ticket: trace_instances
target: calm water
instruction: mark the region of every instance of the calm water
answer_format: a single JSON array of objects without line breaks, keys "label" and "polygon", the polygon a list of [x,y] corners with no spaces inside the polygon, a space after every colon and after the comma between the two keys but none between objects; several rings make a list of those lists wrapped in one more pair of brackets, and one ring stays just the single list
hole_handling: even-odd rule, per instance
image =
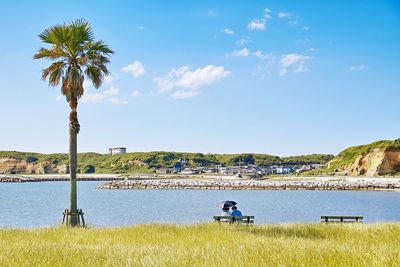
[{"label": "calm water", "polygon": [[[313,191],[246,191],[234,190],[230,191],[184,190],[98,190],[94,188],[103,182],[78,182],[78,207],[83,209],[85,213],[85,219],[90,225],[101,226],[118,226],[145,223],[161,222],[166,223],[193,223],[210,221],[213,215],[219,215],[220,211],[215,205],[222,200],[234,200],[239,203],[238,207],[246,215],[255,215],[256,223],[277,223],[318,222],[321,215],[363,215],[365,222],[400,221],[400,192]],[[68,182],[41,182],[43,183],[0,184],[0,227],[32,227],[56,225],[60,223],[62,211],[68,207],[69,187]]]}]

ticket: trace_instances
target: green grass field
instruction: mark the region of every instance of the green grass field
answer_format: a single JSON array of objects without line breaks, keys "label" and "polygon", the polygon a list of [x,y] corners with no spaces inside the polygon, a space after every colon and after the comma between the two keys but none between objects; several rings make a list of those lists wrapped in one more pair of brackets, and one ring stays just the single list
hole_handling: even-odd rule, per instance
[{"label": "green grass field", "polygon": [[400,224],[349,224],[345,225],[333,224],[327,225],[323,224],[238,226],[211,224],[189,225],[159,225],[155,224],[121,228],[98,228],[80,229],[58,228],[24,230],[6,229],[0,230],[0,266],[400,266]]}]

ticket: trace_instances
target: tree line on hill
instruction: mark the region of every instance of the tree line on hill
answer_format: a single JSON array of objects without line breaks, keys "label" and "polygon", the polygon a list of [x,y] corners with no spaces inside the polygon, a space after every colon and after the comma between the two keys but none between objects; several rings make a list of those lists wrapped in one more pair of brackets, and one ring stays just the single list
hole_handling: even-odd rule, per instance
[{"label": "tree line on hill", "polygon": [[[323,154],[315,154],[285,157],[281,157],[265,154],[254,154],[250,153],[242,154],[210,154],[196,153],[164,152],[134,152],[130,153],[113,155],[93,153],[82,153],[78,154],[78,171],[81,173],[122,173],[139,172],[148,173],[160,168],[169,168],[174,167],[177,162],[183,160],[186,167],[213,167],[220,164],[225,166],[254,165],[260,167],[265,167],[275,165],[295,165],[318,164],[325,164],[333,158],[333,155]],[[68,165],[69,161],[68,154],[57,153],[55,154],[45,154],[25,152],[7,151],[0,151],[0,157],[8,157],[22,160],[32,164],[38,164],[47,161],[57,165],[62,164]]]}]

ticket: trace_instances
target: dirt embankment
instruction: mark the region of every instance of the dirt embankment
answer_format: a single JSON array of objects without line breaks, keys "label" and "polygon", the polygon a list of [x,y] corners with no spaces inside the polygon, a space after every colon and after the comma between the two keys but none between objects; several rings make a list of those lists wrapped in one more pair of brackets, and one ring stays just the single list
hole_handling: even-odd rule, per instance
[{"label": "dirt embankment", "polygon": [[[388,175],[393,175],[400,172],[400,149],[375,148],[377,149],[372,149],[369,153],[363,154],[358,155],[355,159],[350,165],[346,166],[342,169],[335,170],[339,175],[360,176],[374,177]],[[329,162],[328,167],[329,169]]]},{"label": "dirt embankment", "polygon": [[0,157],[0,174],[63,174],[68,173],[68,169],[69,169],[68,165],[52,163],[51,161],[45,161],[38,163],[28,162],[27,160],[17,159],[9,157]]}]

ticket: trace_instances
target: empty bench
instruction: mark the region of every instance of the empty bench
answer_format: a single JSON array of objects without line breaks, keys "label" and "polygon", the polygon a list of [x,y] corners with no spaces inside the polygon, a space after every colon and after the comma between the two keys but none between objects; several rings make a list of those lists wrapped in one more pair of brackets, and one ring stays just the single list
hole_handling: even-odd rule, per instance
[{"label": "empty bench", "polygon": [[214,221],[215,221],[219,223],[223,222],[224,223],[231,223],[246,224],[250,224],[254,223],[254,216],[215,216],[213,217]]},{"label": "empty bench", "polygon": [[362,223],[363,221],[363,216],[321,216],[321,222],[325,222],[326,223],[330,222],[339,223],[354,223],[352,222],[358,223]]}]

